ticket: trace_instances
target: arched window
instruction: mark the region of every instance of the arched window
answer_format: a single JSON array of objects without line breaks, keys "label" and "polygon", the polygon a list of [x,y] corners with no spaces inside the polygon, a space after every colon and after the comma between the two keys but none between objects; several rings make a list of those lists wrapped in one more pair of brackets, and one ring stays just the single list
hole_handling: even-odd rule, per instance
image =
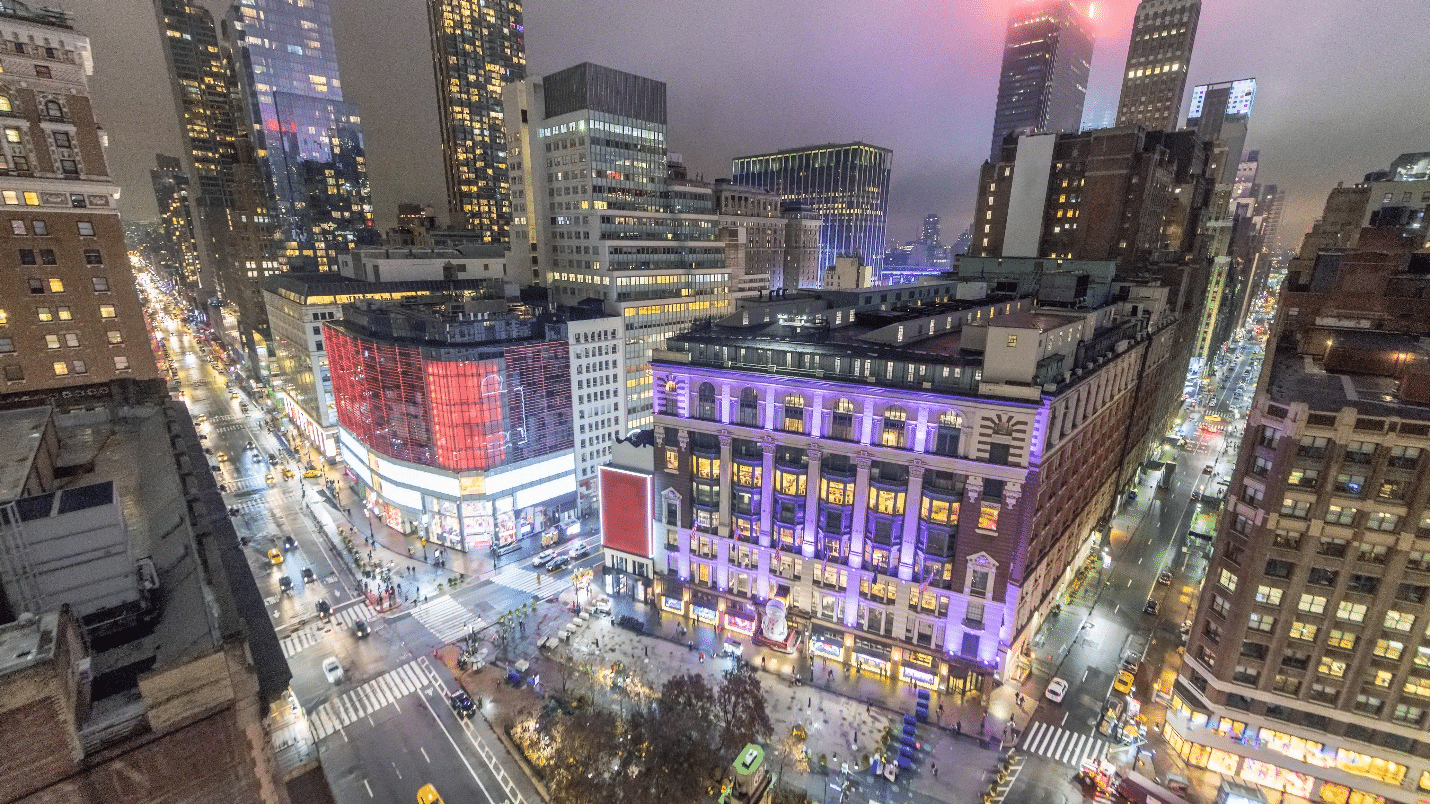
[{"label": "arched window", "polygon": [[934,441],[933,452],[937,454],[956,457],[958,454],[963,423],[961,415],[954,411],[945,411],[940,415]]},{"label": "arched window", "polygon": [[715,390],[713,384],[706,382],[701,384],[698,390],[698,410],[697,415],[700,419],[713,421],[718,419],[718,409]]},{"label": "arched window", "polygon": [[664,391],[661,401],[661,412],[667,415],[678,415],[679,411],[678,399],[677,398],[678,388],[677,383],[673,380],[667,380],[663,387]]},{"label": "arched window", "polygon": [[57,101],[52,99],[44,102],[44,114],[48,117],[58,119],[64,118],[64,111],[62,105]]},{"label": "arched window", "polygon": [[906,429],[907,413],[901,406],[888,406],[883,413],[880,443],[886,446],[898,447],[903,448],[906,444],[905,433]]},{"label": "arched window", "polygon": [[755,427],[762,426],[759,413],[759,399],[758,392],[751,388],[746,388],[741,391],[739,414],[739,423],[744,426]]},{"label": "arched window", "polygon": [[829,437],[836,439],[848,441],[856,441],[858,436],[855,431],[854,424],[855,405],[847,398],[841,398],[834,403],[831,412],[831,416]]},{"label": "arched window", "polygon": [[783,417],[780,429],[790,432],[804,433],[805,415],[805,401],[803,395],[796,393],[785,394],[783,405]]}]

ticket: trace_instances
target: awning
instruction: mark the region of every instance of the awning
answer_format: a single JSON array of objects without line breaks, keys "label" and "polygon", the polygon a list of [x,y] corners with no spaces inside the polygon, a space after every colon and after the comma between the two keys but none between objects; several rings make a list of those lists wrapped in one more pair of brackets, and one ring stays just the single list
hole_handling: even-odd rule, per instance
[{"label": "awning", "polygon": [[881,659],[887,661],[891,654],[891,647],[885,644],[876,642],[859,637],[855,637],[853,647],[855,652],[867,656]]}]

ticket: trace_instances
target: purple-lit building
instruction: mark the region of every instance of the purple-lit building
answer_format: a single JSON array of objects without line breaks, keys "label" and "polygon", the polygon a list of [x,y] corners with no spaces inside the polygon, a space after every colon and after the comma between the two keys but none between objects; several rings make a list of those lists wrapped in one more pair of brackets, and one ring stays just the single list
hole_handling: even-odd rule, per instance
[{"label": "purple-lit building", "polygon": [[1147,441],[1139,407],[1158,396],[1138,387],[1168,362],[1170,331],[1165,287],[1103,284],[1103,302],[1083,310],[1038,306],[1033,295],[989,295],[988,284],[948,282],[785,297],[751,304],[724,321],[674,338],[655,357],[655,541],[658,547],[653,602],[667,611],[766,642],[779,637],[763,630],[782,610],[812,656],[901,682],[943,689],[965,689],[988,674],[1022,676],[1028,671],[1027,638],[1057,600],[1077,565],[1101,545],[1096,526],[1143,462]]}]

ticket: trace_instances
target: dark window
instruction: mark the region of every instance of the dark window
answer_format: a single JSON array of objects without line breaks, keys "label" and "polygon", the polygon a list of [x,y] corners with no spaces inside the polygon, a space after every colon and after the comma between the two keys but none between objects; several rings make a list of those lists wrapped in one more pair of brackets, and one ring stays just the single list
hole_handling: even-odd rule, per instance
[{"label": "dark window", "polygon": [[1379,577],[1361,574],[1352,574],[1349,581],[1348,590],[1353,592],[1365,594],[1375,594],[1378,588],[1379,582]]},{"label": "dark window", "polygon": [[1295,566],[1293,563],[1277,559],[1272,559],[1267,561],[1264,574],[1269,577],[1282,578],[1282,579],[1289,578]]},{"label": "dark window", "polygon": [[16,365],[8,365],[4,367],[4,376],[6,381],[13,382],[24,381],[23,367]]},{"label": "dark window", "polygon": [[36,278],[30,278],[28,282],[30,293],[34,295],[44,294],[46,286],[44,280]]},{"label": "dark window", "polygon": [[58,264],[57,258],[53,249],[40,249],[39,253],[40,257],[40,261],[42,265],[52,266]]},{"label": "dark window", "polygon": [[53,138],[55,146],[59,148],[71,148],[71,138],[69,132],[58,131],[53,133]]},{"label": "dark window", "polygon": [[986,478],[983,483],[984,487],[983,494],[984,499],[993,500],[1002,500],[1004,493],[1004,480],[998,479]]},{"label": "dark window", "polygon": [[79,171],[76,160],[70,159],[59,159],[61,171],[62,175],[79,176]]},{"label": "dark window", "polygon": [[1308,577],[1307,582],[1315,585],[1331,587],[1335,585],[1338,577],[1338,572],[1326,568],[1318,567],[1313,567],[1310,571]]},{"label": "dark window", "polygon": [[1008,465],[1010,452],[1010,445],[994,443],[989,445],[989,453],[988,462],[997,465]]},{"label": "dark window", "polygon": [[1262,644],[1251,642],[1244,642],[1241,651],[1241,655],[1248,658],[1252,658],[1260,660],[1264,660],[1268,652],[1268,647]]},{"label": "dark window", "polygon": [[18,250],[20,265],[32,266],[39,264],[34,249],[22,249]]},{"label": "dark window", "polygon": [[718,419],[716,396],[713,384],[707,382],[701,384],[698,390],[698,404],[697,415],[700,419],[712,421]]},{"label": "dark window", "polygon": [[[44,78],[48,78],[52,77],[50,67],[47,65],[35,65],[34,69],[36,77]],[[48,113],[48,104],[47,106],[47,115]]]}]

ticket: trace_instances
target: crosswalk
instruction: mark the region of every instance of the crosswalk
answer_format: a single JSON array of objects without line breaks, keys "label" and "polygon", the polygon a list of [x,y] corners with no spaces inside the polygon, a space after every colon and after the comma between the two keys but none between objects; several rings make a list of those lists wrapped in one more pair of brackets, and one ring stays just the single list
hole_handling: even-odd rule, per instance
[{"label": "crosswalk", "polygon": [[444,643],[452,642],[465,636],[473,629],[480,629],[484,624],[479,618],[448,595],[440,595],[428,602],[413,608],[411,612],[413,617]]},{"label": "crosswalk", "polygon": [[574,564],[563,570],[553,573],[533,568],[530,562],[530,557],[520,559],[520,563],[502,567],[491,577],[495,583],[516,591],[534,595],[547,595],[556,593],[571,586],[573,572],[576,566]]},{"label": "crosswalk", "polygon": [[1107,741],[1090,735],[1078,734],[1056,726],[1040,722],[1030,724],[1021,742],[1021,749],[1076,767],[1086,760],[1100,760],[1105,756],[1110,745]]},{"label": "crosswalk", "polygon": [[341,630],[349,630],[357,621],[373,619],[379,615],[369,604],[363,602],[338,610],[331,615],[328,623],[320,622],[311,622],[281,638],[280,642],[285,658],[290,658],[299,652],[316,643],[324,631],[330,628],[337,628]]},{"label": "crosswalk", "polygon": [[252,491],[268,487],[269,485],[262,476],[246,476],[235,479],[226,479],[220,478],[219,482],[224,484],[230,493],[237,493],[247,491]]},{"label": "crosswalk", "polygon": [[308,716],[316,739],[322,739],[359,719],[391,705],[397,700],[429,686],[441,686],[424,657],[398,667],[322,704],[309,712]]}]

